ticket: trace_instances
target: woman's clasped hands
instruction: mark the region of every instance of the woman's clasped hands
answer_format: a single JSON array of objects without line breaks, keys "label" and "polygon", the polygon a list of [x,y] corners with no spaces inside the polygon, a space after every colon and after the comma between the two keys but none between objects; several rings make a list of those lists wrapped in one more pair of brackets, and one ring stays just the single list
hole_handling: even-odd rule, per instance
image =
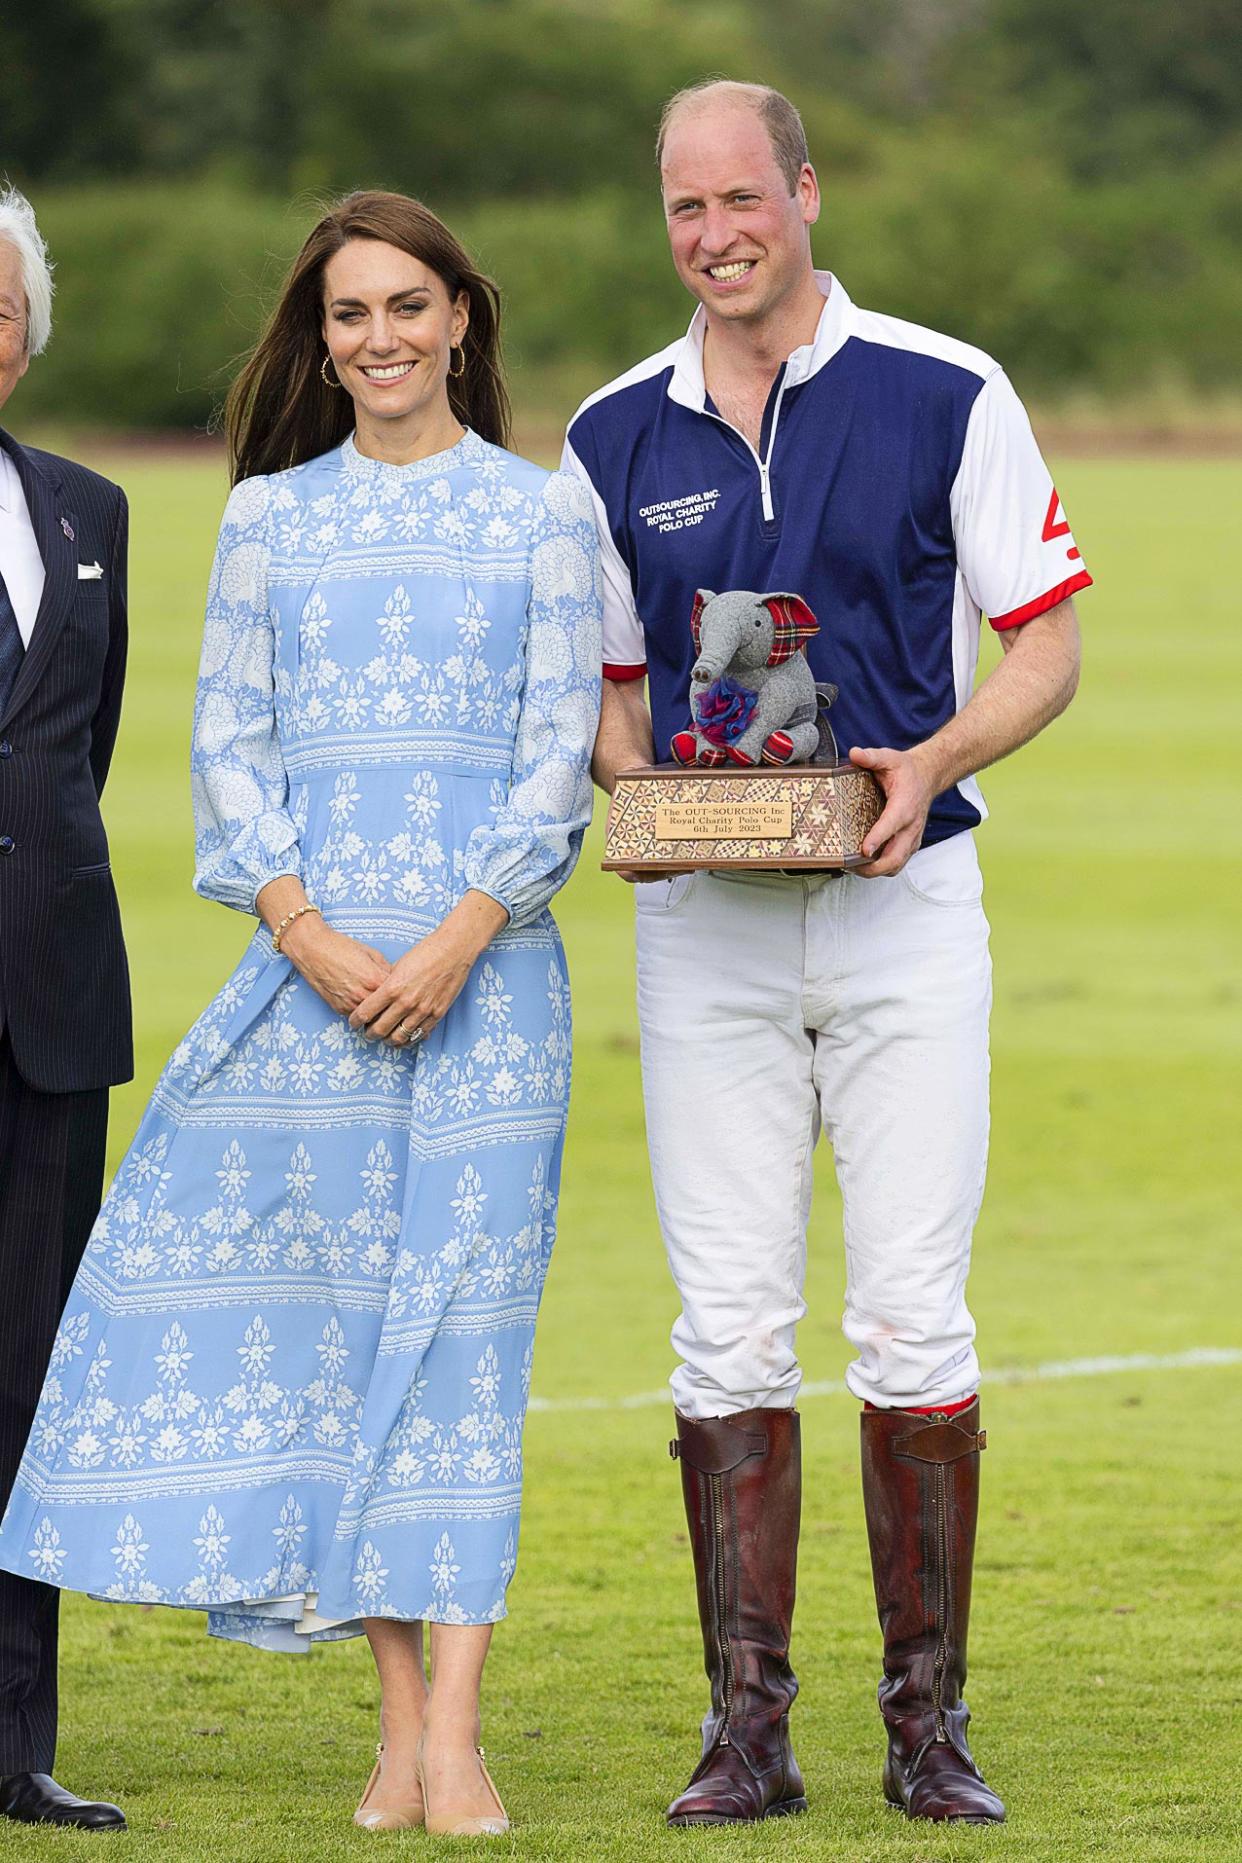
[{"label": "woman's clasped hands", "polygon": [[466,982],[469,973],[493,937],[508,922],[508,909],[486,894],[471,889],[432,933],[407,950],[352,1010],[349,1017],[351,1027],[364,1031],[369,1039],[384,1039],[399,1047],[426,1037],[448,1012]]},{"label": "woman's clasped hands", "polygon": [[400,1047],[425,1038],[451,1007],[464,984],[477,954],[441,927],[404,953],[349,1015],[350,1026],[364,1033],[368,1039],[382,1039]]},{"label": "woman's clasped hands", "polygon": [[[393,962],[376,949],[330,927],[317,910],[302,911],[281,934],[280,950],[331,1009],[348,1017],[352,1029],[402,1048],[425,1038],[453,1005],[475,963],[495,935],[508,921],[508,909],[486,894],[471,889],[433,931]],[[275,881],[262,895],[264,921],[275,924],[277,916],[307,902],[298,882]]]},{"label": "woman's clasped hands", "polygon": [[282,937],[281,951],[331,1009],[347,1016],[380,985],[392,968],[390,961],[375,948],[331,928],[318,913],[308,913],[294,922]]}]

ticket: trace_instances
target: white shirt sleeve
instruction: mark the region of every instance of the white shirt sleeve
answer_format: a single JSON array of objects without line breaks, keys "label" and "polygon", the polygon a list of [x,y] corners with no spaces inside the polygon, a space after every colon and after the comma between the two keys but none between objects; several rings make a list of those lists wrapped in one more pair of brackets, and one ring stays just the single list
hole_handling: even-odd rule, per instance
[{"label": "white shirt sleeve", "polygon": [[1019,625],[1049,609],[1091,583],[1024,408],[1007,377],[998,369],[984,383],[971,410],[961,462],[949,499],[959,565],[970,596],[997,631]]},{"label": "white shirt sleeve", "polygon": [[603,502],[584,465],[566,438],[560,469],[574,475],[589,492],[600,549],[603,592],[603,673],[605,678],[621,681],[643,677],[646,671],[645,637],[635,603],[629,571],[614,542]]}]

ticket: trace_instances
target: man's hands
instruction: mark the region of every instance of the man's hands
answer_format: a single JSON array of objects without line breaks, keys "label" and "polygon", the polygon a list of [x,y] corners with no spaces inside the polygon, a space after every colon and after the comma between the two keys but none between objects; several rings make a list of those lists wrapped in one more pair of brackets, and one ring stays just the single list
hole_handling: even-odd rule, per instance
[{"label": "man's hands", "polygon": [[375,991],[392,967],[380,952],[329,927],[318,914],[308,913],[294,922],[283,935],[280,948],[331,1009],[346,1016]]},{"label": "man's hands", "polygon": [[369,1039],[384,1039],[399,1047],[406,1046],[416,1030],[418,1039],[425,1038],[453,1005],[478,957],[509,918],[506,908],[486,894],[471,890],[436,929],[397,960],[368,994],[353,1006],[349,1018],[351,1028],[364,1031]]},{"label": "man's hands", "polygon": [[898,874],[921,843],[929,809],[940,788],[925,745],[904,751],[882,748],[852,748],[848,759],[858,767],[872,771],[885,794],[885,809],[864,839],[861,852],[872,858],[852,871],[865,878]]}]

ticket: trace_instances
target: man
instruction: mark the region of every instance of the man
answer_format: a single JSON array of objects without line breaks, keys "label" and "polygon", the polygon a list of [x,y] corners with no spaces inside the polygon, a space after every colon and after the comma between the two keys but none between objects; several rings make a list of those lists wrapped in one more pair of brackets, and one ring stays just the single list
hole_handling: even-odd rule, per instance
[{"label": "man", "polygon": [[[787,1727],[797,1684],[788,1658],[800,1506],[797,1326],[801,1314],[813,1144],[826,1127],[843,1195],[847,1278],[844,1330],[858,1351],[846,1380],[862,1401],[862,1482],[884,1649],[885,1795],[912,1817],[997,1822],[1005,1812],[971,1759],[962,1694],[979,1469],[978,1368],[964,1286],[986,1163],[990,963],[972,829],[985,815],[974,773],[1036,735],[1072,698],[1080,659],[1071,595],[1089,581],[1019,402],[1001,370],[976,348],[853,305],[838,280],[813,269],[809,236],[821,202],[797,111],[770,89],[715,81],[679,94],[665,111],[658,151],[673,264],[699,305],[686,335],[589,399],[571,422],[564,460],[592,489],[605,565],[605,697],[594,771],[609,792],[622,768],[665,760],[687,721],[691,607],[697,586],[801,595],[820,621],[807,653],[816,677],[840,685],[832,721],[855,763],[874,771],[887,799],[856,875],[690,874],[642,886],[636,896],[643,1079],[657,1208],[683,1310],[675,1326],[677,1436],[712,1699],[700,1765],[668,1814],[674,1825],[749,1820],[803,1810],[806,1802]],[[981,610],[1001,636],[1003,660],[972,697]]]},{"label": "man", "polygon": [[[117,732],[126,657],[127,508],[120,489],[74,463],[21,445],[0,428],[0,1280],[0,1501],[7,1502],[41,1390],[60,1315],[101,1201],[109,1087],[133,1076],[130,1001],[125,953],[99,803]],[[77,1799],[51,1777],[57,1730],[57,1590],[0,1571],[0,1811],[16,1821],[124,1829],[117,1806]],[[49,339],[52,287],[46,251],[29,204],[15,189],[0,189],[0,409]]]}]

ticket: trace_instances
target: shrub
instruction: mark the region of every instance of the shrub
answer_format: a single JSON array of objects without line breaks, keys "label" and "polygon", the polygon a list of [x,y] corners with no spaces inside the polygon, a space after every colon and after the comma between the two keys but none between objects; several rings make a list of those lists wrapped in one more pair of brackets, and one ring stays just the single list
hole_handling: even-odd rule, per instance
[{"label": "shrub", "polygon": [[[1236,389],[1242,382],[1242,244],[1237,223],[1241,156],[1222,151],[1197,173],[1081,187],[1050,158],[1038,159],[998,135],[977,139],[939,127],[888,138],[882,159],[824,176],[825,209],[814,239],[819,262],[838,272],[857,301],[972,340],[1002,360],[1023,393],[1046,396],[1084,390],[1116,395],[1178,380],[1201,392]],[[204,427],[222,398],[232,364],[254,339],[285,268],[319,209],[308,195],[290,205],[219,182],[36,191],[36,205],[58,269],[53,343],[22,386],[22,415],[127,428]],[[692,306],[671,268],[654,177],[648,190],[608,188],[575,198],[497,199],[463,209],[431,199],[504,290],[508,352],[516,367],[597,383],[667,342],[684,326]]]}]

